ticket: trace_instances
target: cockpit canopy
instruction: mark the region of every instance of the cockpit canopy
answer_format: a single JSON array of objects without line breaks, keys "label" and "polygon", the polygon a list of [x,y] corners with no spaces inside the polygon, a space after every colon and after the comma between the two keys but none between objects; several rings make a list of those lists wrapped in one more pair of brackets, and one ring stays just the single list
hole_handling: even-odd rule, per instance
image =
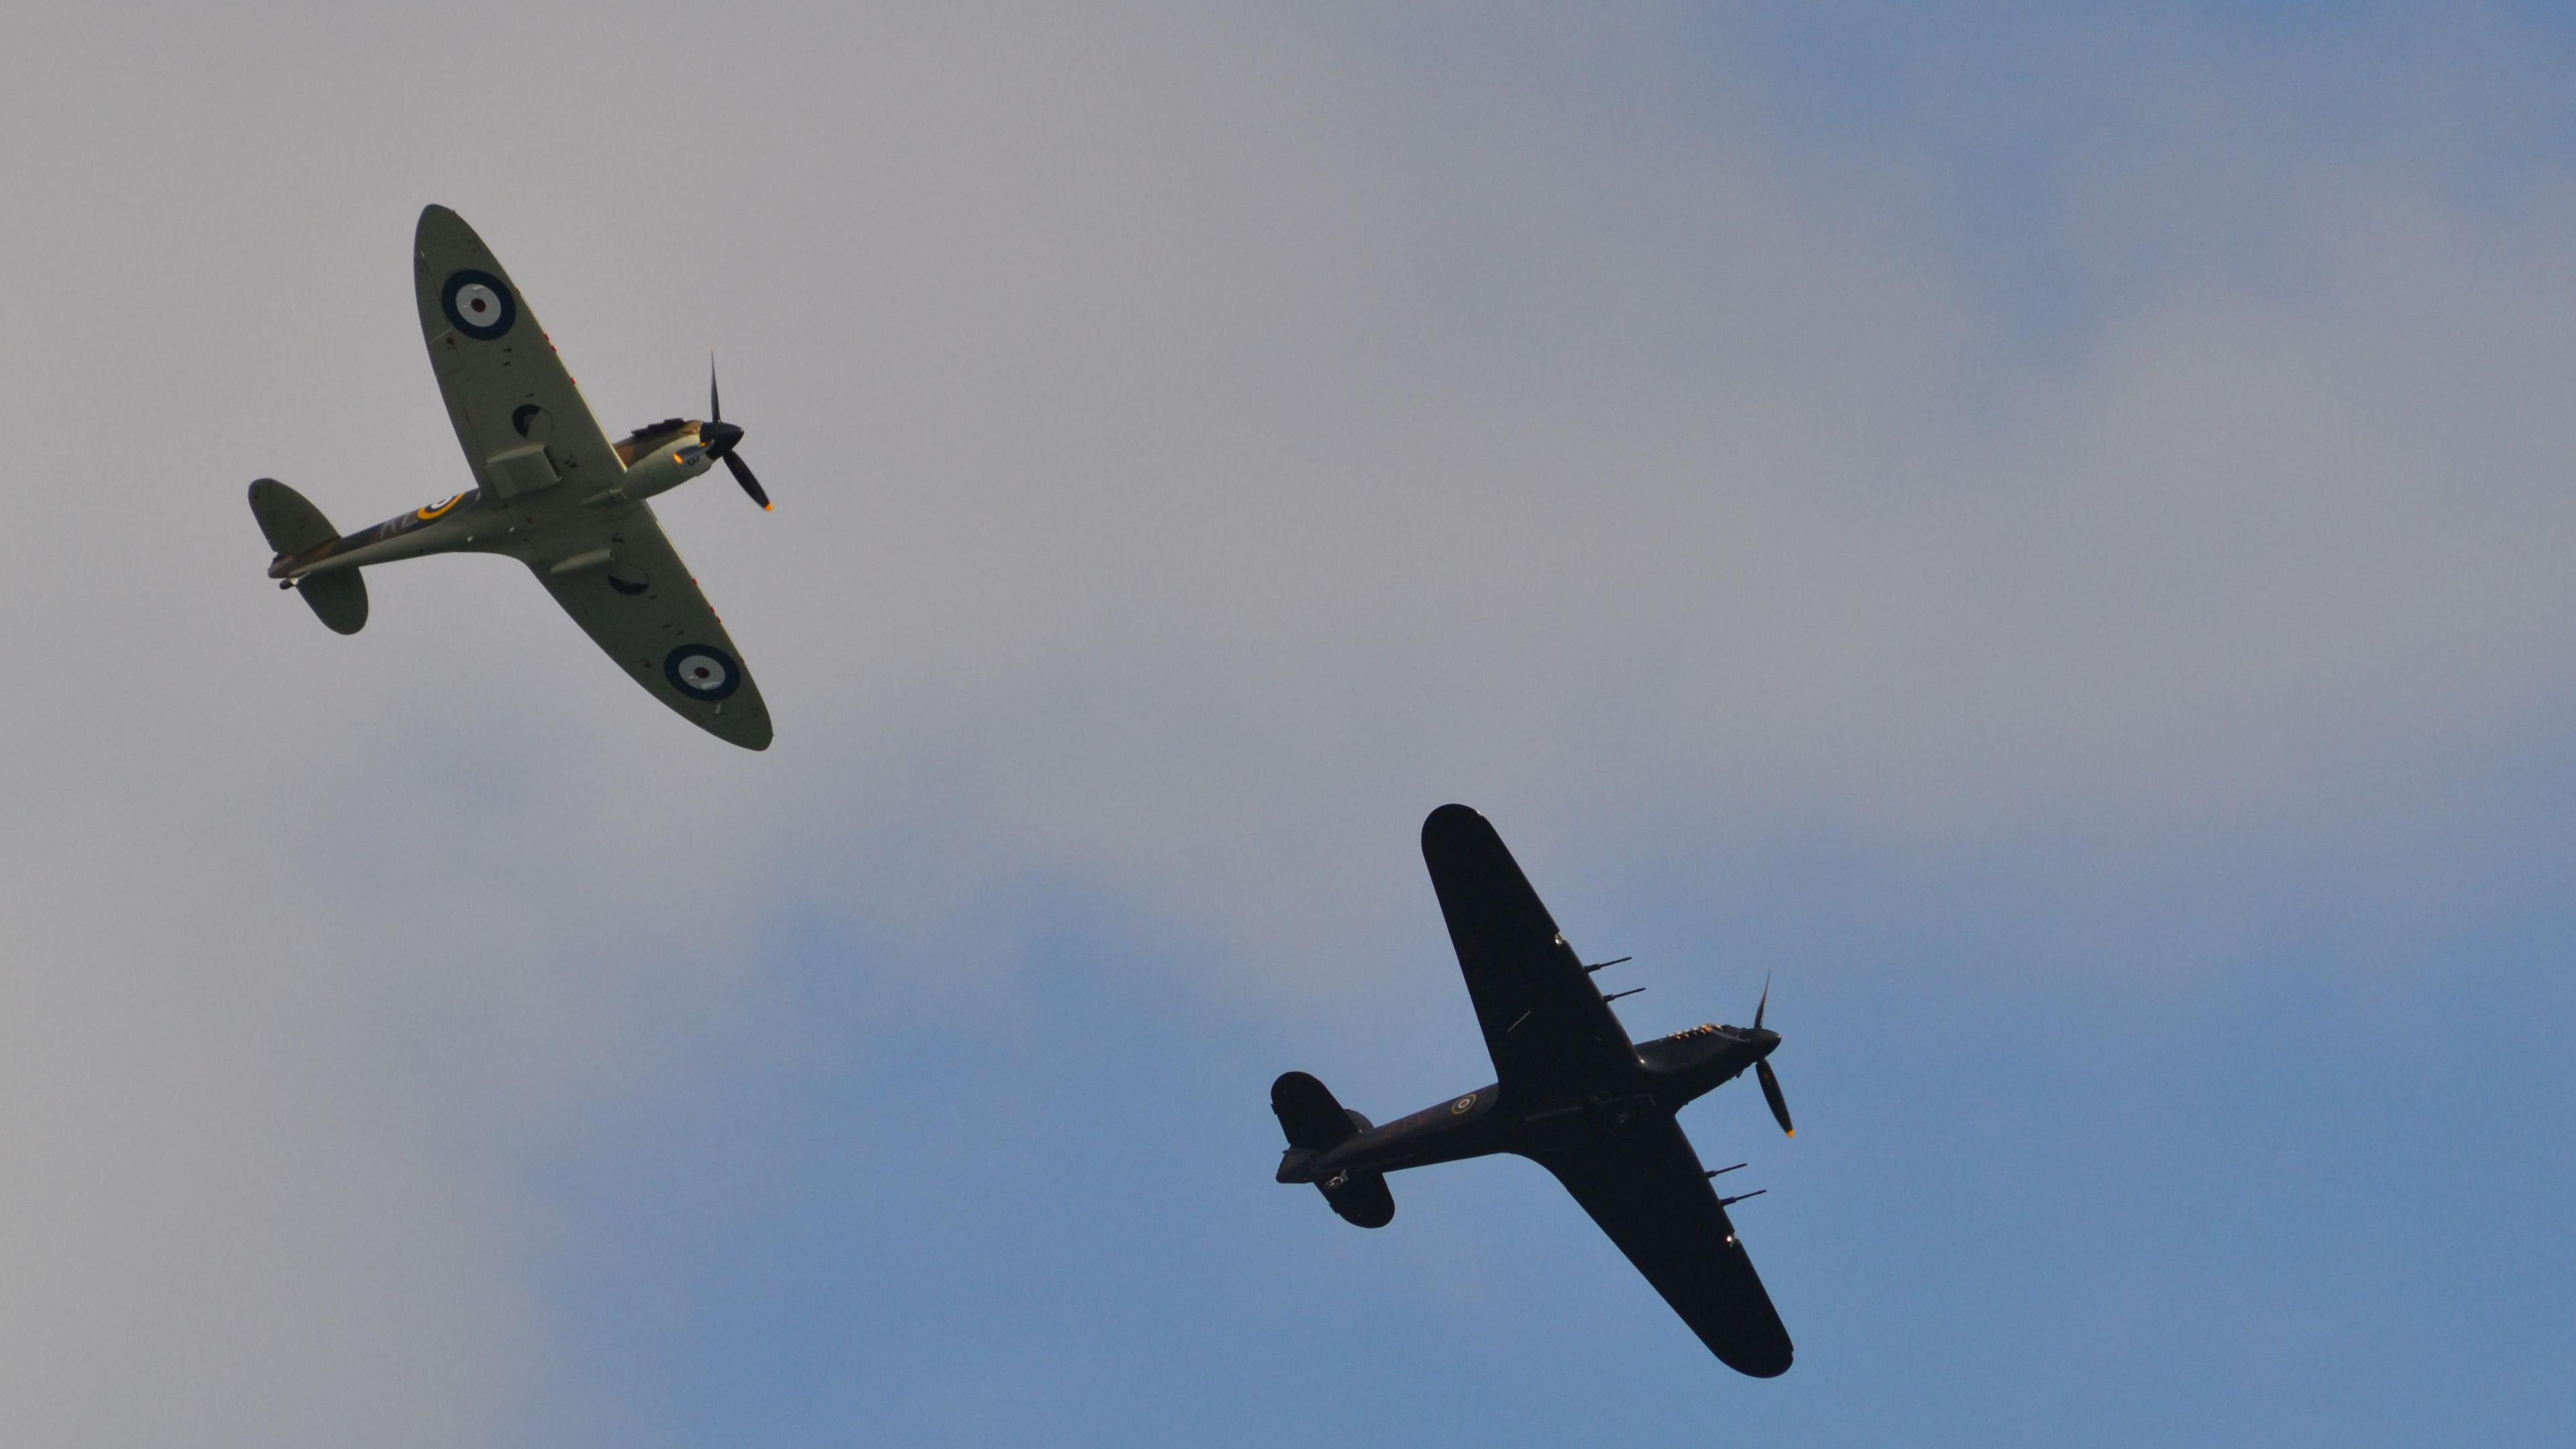
[{"label": "cockpit canopy", "polygon": [[1745,1034],[1738,1028],[1713,1023],[1697,1026],[1638,1044],[1639,1059],[1650,1069],[1662,1071],[1685,1071],[1730,1059],[1735,1063],[1734,1070],[1740,1070],[1752,1060],[1745,1048]]},{"label": "cockpit canopy", "polygon": [[614,445],[621,462],[631,468],[637,458],[671,439],[685,435],[695,435],[700,425],[694,421],[675,417],[645,425]]}]

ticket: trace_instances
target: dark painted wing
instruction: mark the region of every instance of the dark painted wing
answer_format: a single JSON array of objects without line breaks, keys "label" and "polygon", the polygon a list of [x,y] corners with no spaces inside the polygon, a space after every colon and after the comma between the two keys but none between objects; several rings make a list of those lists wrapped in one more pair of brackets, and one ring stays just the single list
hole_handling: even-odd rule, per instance
[{"label": "dark painted wing", "polygon": [[1684,1132],[1669,1117],[1647,1117],[1574,1151],[1550,1153],[1540,1159],[1720,1361],[1749,1376],[1774,1377],[1788,1370],[1794,1357],[1791,1341]]},{"label": "dark painted wing", "polygon": [[1507,1103],[1519,1114],[1580,1102],[1588,1092],[1620,1090],[1638,1066],[1631,1042],[1492,826],[1474,810],[1452,803],[1432,812],[1422,828],[1423,853]]}]

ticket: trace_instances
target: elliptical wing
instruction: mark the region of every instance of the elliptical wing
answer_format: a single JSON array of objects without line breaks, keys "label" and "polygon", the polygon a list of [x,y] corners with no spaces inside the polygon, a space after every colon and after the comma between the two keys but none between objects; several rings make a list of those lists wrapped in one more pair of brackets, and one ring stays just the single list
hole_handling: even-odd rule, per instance
[{"label": "elliptical wing", "polygon": [[556,488],[575,501],[616,484],[624,468],[554,348],[499,261],[465,221],[444,206],[432,205],[423,209],[415,234],[416,297],[428,352],[461,447],[488,499],[506,501]]},{"label": "elliptical wing", "polygon": [[763,700],[723,625],[660,528],[648,504],[638,502],[622,511],[599,539],[599,547],[571,556],[581,566],[558,572],[559,564],[530,561],[534,574],[584,631],[642,686],[676,712],[719,737],[748,749],[764,749],[772,740],[772,725]]}]

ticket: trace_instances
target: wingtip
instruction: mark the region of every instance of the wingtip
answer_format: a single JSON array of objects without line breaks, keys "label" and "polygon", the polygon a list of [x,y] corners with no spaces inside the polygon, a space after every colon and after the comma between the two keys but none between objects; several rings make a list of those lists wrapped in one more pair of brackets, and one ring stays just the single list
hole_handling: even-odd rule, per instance
[{"label": "wingtip", "polygon": [[730,745],[752,752],[767,751],[774,740],[774,731],[766,717],[731,725],[719,720],[690,715],[693,722]]},{"label": "wingtip", "polygon": [[1471,807],[1456,802],[1437,807],[1426,816],[1422,829],[1423,837],[1428,840],[1439,834],[1450,833],[1483,823],[1483,817]]},{"label": "wingtip", "polygon": [[476,230],[453,209],[437,202],[423,206],[415,227],[415,248],[463,248],[488,252]]}]

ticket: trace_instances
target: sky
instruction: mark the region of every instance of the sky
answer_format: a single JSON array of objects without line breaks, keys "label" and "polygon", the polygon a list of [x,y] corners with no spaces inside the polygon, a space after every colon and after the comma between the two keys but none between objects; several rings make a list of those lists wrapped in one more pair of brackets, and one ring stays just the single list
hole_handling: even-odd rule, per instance
[{"label": "sky", "polygon": [[[21,287],[0,370],[14,414],[0,823],[0,1399],[23,1442],[78,1445],[1555,1444],[1625,1436],[1829,1444],[2552,1443],[2572,1436],[2576,873],[2576,269],[2576,21],[2548,6],[1379,6],[135,5],[16,16],[0,69],[0,262]],[[1381,1121],[1491,1079],[1415,842],[1423,814],[1454,799],[1489,815],[1586,959],[1610,958],[1633,1035],[1746,1018],[1767,976],[1794,1142],[1737,1083],[1683,1113],[1704,1159],[1748,1162],[1737,1222],[1800,1351],[1767,1383],[1717,1366],[1540,1169],[1503,1158],[1396,1176],[1394,1223],[1363,1233],[1272,1176],[1271,1077],[1302,1068]],[[268,584],[243,485],[275,475],[351,530],[468,485],[418,339],[406,248],[424,203],[456,207],[505,261],[611,433],[697,407],[711,350],[775,515],[713,478],[656,503],[772,706],[775,746],[734,751],[646,699],[507,561],[441,558],[371,571],[369,627],[341,639]]]}]

